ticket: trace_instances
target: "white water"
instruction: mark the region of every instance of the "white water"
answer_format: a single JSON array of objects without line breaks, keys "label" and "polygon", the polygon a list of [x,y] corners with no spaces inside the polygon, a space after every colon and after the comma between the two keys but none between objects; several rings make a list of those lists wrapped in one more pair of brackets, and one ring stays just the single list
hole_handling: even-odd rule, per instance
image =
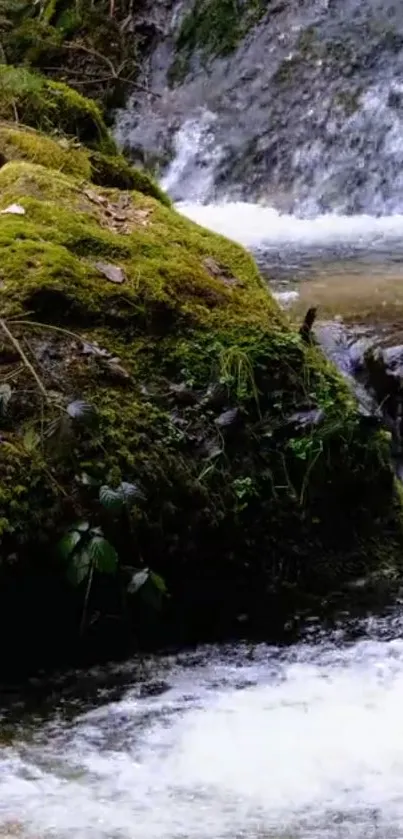
[{"label": "white water", "polygon": [[169,194],[181,193],[182,184],[185,184],[186,198],[196,202],[201,202],[205,200],[214,184],[215,167],[221,160],[223,153],[220,147],[216,146],[212,129],[216,118],[214,114],[204,109],[190,119],[186,120],[182,128],[177,134],[174,141],[175,156],[162,182],[162,186]]},{"label": "white water", "polygon": [[[349,644],[336,635],[313,644],[299,644],[284,652],[270,647],[207,649],[195,655],[147,663],[148,679],[163,678],[168,683],[163,695],[144,698],[136,681],[112,702],[104,695],[100,706],[90,711],[69,708],[60,702],[46,722],[29,719],[14,730],[14,742],[0,749],[0,835],[8,836],[8,829],[20,836],[89,839],[296,839],[401,839],[403,833],[403,642],[398,636],[393,640],[363,640]],[[388,633],[400,635],[400,622],[390,625]]]},{"label": "white water", "polygon": [[190,118],[184,121],[174,140],[175,156],[162,178],[162,187],[169,192],[174,199],[178,197],[177,210],[201,225],[233,239],[246,247],[266,252],[277,251],[285,246],[291,251],[333,250],[354,251],[360,250],[381,251],[391,249],[403,252],[403,214],[398,214],[375,217],[370,215],[346,216],[334,214],[303,218],[281,213],[269,205],[227,201],[215,204],[206,204],[205,199],[213,186],[217,166],[224,154],[221,146],[214,146],[214,126],[217,116],[207,109],[200,109]]},{"label": "white water", "polygon": [[200,203],[181,202],[176,206],[179,211],[194,221],[221,234],[229,237],[249,248],[274,249],[284,246],[294,249],[303,248],[335,248],[339,246],[346,248],[366,248],[370,250],[383,249],[389,246],[403,248],[403,215],[376,217],[364,215],[360,216],[349,216],[327,215],[309,219],[303,219],[281,214],[271,207],[240,202],[211,205],[204,205]]}]

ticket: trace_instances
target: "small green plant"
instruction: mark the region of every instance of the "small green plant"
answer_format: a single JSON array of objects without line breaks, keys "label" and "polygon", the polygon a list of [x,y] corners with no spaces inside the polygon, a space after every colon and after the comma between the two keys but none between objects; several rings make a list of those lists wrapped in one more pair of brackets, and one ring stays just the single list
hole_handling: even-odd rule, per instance
[{"label": "small green plant", "polygon": [[245,477],[241,478],[237,478],[232,482],[232,486],[236,499],[236,508],[237,512],[241,512],[246,509],[251,499],[257,496],[257,489],[252,478],[250,477]]},{"label": "small green plant", "polygon": [[137,500],[144,500],[145,496],[141,489],[137,484],[125,482],[121,482],[119,486],[114,489],[107,485],[101,486],[99,492],[99,500],[102,506],[107,510],[113,513],[119,513],[128,508],[130,504]]},{"label": "small green plant", "polygon": [[139,593],[142,598],[148,605],[157,610],[161,608],[163,600],[168,594],[165,582],[163,578],[155,572],[148,568],[134,569],[127,587],[128,594],[134,595]]},{"label": "small green plant", "polygon": [[90,593],[95,572],[103,574],[116,574],[118,567],[118,556],[114,547],[104,536],[101,527],[92,527],[88,521],[75,523],[64,535],[60,541],[58,547],[59,554],[67,566],[67,576],[74,586],[79,586],[86,581],[86,585],[80,631],[83,635],[86,623]]},{"label": "small green plant", "polygon": [[259,411],[259,395],[255,380],[253,366],[247,353],[235,346],[221,350],[219,357],[219,371],[220,383],[224,384],[230,389],[234,390],[237,399],[244,400],[252,397],[255,401]]},{"label": "small green plant", "polygon": [[296,457],[301,460],[307,461],[311,457],[321,453],[323,449],[323,444],[321,440],[316,439],[313,437],[304,437],[300,438],[291,438],[288,443],[288,446]]},{"label": "small green plant", "polygon": [[284,467],[287,474],[287,479],[293,495],[298,498],[300,506],[303,505],[311,474],[315,466],[319,459],[323,454],[324,450],[324,445],[322,439],[312,435],[311,437],[295,438],[291,438],[288,443],[288,447],[296,458],[301,461],[305,462],[306,466],[302,480],[301,487],[298,495],[289,478],[284,459]]},{"label": "small green plant", "polygon": [[[161,608],[163,600],[167,595],[166,585],[162,577],[148,567],[140,568],[124,567],[120,565],[118,553],[110,541],[106,539],[101,526],[92,526],[89,520],[73,524],[62,537],[58,546],[59,555],[66,565],[66,576],[72,584],[77,587],[85,584],[85,589],[80,634],[84,633],[87,622],[89,600],[95,574],[108,574],[119,578],[128,595],[139,595],[146,604],[157,611]],[[124,527],[128,527],[129,539],[131,529],[130,508],[134,501],[145,501],[145,495],[138,484],[123,481],[115,488],[105,484],[100,487],[98,493],[98,500],[101,507],[111,515],[111,521],[119,519]],[[80,483],[92,489],[99,486],[98,481],[85,473],[80,476]],[[127,517],[121,517],[125,512]]]}]

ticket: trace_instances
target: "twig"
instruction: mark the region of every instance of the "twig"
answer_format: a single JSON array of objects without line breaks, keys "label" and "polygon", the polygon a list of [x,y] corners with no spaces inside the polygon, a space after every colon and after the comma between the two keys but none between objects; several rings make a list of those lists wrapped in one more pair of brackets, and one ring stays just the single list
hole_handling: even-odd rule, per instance
[{"label": "twig", "polygon": [[89,341],[78,334],[64,328],[56,326],[52,324],[47,324],[39,322],[29,320],[19,319],[15,319],[12,324],[20,325],[46,330],[48,330],[63,334],[75,339],[84,344],[91,344],[91,341]]},{"label": "twig", "polygon": [[132,85],[132,87],[145,93],[155,98],[162,98],[160,94],[151,90],[146,86],[126,77],[110,75],[106,77],[97,77],[78,80],[69,79],[70,83],[77,86],[94,85],[107,82],[112,80],[121,82]]},{"label": "twig", "polygon": [[33,366],[27,357],[19,342],[10,331],[4,319],[0,319],[0,327],[13,345],[20,356],[24,364],[34,378],[40,391],[46,400],[48,400],[48,394],[44,385],[35,370]]},{"label": "twig", "polygon": [[85,595],[82,616],[80,626],[80,636],[84,635],[85,626],[87,617],[89,598],[92,585],[94,570],[94,562],[92,561],[91,563]]},{"label": "twig", "polygon": [[[150,92],[148,87],[136,82],[125,76],[121,75],[128,62],[127,58],[116,68],[108,57],[97,51],[82,44],[64,44],[63,48],[71,51],[80,50],[104,63],[106,63],[110,70],[111,74],[110,79],[107,78],[102,81],[114,80],[123,82],[132,86],[157,98],[161,98],[161,94]],[[83,84],[95,83],[95,78],[92,83],[90,80],[83,79],[76,83]],[[97,81],[101,81],[99,78]]]},{"label": "twig", "polygon": [[111,60],[106,56],[94,49],[85,46],[81,44],[63,44],[61,48],[73,51],[80,50],[98,59],[109,66],[112,75],[115,79],[117,76],[115,68]]},{"label": "twig", "polygon": [[19,123],[19,116],[16,104],[15,99],[12,100],[12,105],[14,116],[15,123],[18,125]]},{"label": "twig", "polygon": [[304,342],[309,344],[312,343],[312,329],[316,318],[317,312],[317,307],[312,307],[308,309],[306,314],[302,325],[299,332],[301,337]]}]

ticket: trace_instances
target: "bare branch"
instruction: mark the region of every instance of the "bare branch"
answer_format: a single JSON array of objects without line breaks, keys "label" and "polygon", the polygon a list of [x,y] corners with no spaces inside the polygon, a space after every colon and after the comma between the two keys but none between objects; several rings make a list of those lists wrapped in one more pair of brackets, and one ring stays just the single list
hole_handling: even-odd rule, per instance
[{"label": "bare branch", "polygon": [[46,400],[48,399],[48,394],[45,387],[25,353],[20,343],[10,331],[4,319],[0,319],[0,327],[13,345],[20,357],[23,363],[32,375],[35,380],[40,391]]},{"label": "bare branch", "polygon": [[139,90],[155,98],[161,98],[161,94],[150,90],[149,88],[127,77],[119,77],[110,75],[104,77],[82,78],[77,80],[70,78],[69,80],[70,84],[77,86],[96,85],[101,83],[105,83],[109,81],[119,81],[130,85],[135,89]]},{"label": "bare branch", "polygon": [[74,51],[80,50],[98,59],[102,62],[107,64],[110,69],[112,75],[115,79],[117,76],[117,74],[114,66],[111,60],[106,56],[94,49],[87,47],[82,44],[63,44],[62,48],[67,50]]}]

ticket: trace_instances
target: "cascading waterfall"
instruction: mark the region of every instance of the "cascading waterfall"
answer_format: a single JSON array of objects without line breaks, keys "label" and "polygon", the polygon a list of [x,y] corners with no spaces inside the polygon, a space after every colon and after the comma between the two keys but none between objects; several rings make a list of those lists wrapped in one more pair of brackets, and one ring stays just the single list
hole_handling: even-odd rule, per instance
[{"label": "cascading waterfall", "polygon": [[320,252],[325,252],[331,249],[332,253],[348,254],[371,250],[388,251],[391,246],[395,252],[403,249],[403,215],[399,214],[378,217],[367,214],[353,216],[339,215],[334,212],[311,218],[298,218],[263,204],[227,200],[211,204],[207,202],[216,173],[224,154],[223,148],[214,144],[214,127],[218,116],[204,109],[199,116],[186,120],[175,136],[174,141],[175,156],[163,174],[162,185],[177,202],[178,209],[194,221],[236,240],[245,246],[264,254],[279,254],[286,246],[288,255],[314,249]]},{"label": "cascading waterfall", "polygon": [[199,114],[186,121],[175,136],[174,141],[174,159],[163,175],[161,186],[175,199],[179,201],[184,198],[188,201],[203,204],[208,198],[214,185],[215,169],[222,159],[223,149],[215,144],[213,128],[216,116],[207,110],[203,108]]},{"label": "cascading waterfall", "polygon": [[231,55],[207,58],[202,49],[178,55],[186,66],[181,78],[172,81],[172,69],[178,56],[176,41],[184,18],[192,8],[192,2],[171,4],[167,1],[166,26],[149,59],[147,83],[160,97],[138,96],[118,119],[117,132],[119,140],[129,148],[161,153],[161,149],[177,158],[182,154],[184,137],[194,135],[200,150],[200,138],[205,152],[210,151],[210,179],[206,179],[206,154],[195,155],[172,181],[173,167],[164,176],[176,200],[201,200],[205,203],[227,200],[262,202],[280,211],[308,219],[330,214],[388,216],[403,212],[403,8],[389,0],[303,0],[299,2],[269,3],[266,14]]}]

